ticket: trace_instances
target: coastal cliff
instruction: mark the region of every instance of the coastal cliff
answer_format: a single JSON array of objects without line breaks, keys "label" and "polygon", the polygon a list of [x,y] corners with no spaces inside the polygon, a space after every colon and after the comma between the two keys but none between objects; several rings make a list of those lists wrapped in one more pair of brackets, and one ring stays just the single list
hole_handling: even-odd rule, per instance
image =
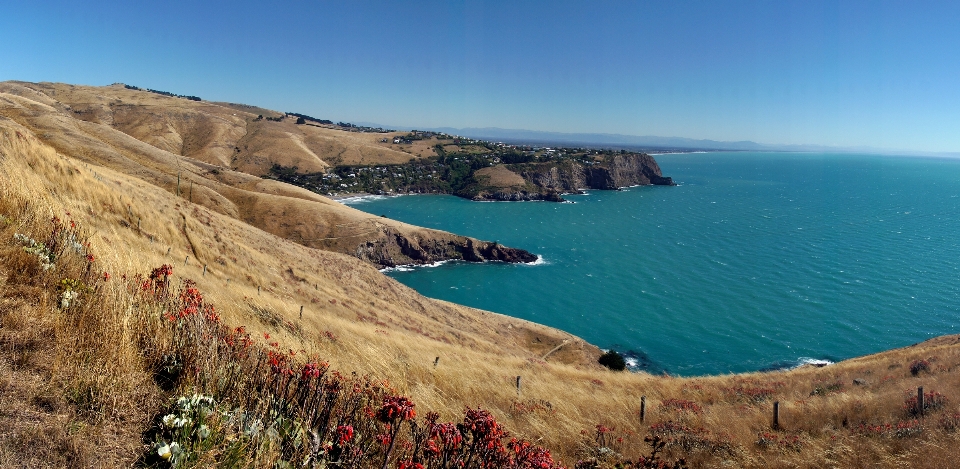
[{"label": "coastal cliff", "polygon": [[584,189],[615,190],[623,187],[641,185],[675,185],[671,177],[664,177],[654,157],[644,153],[623,153],[602,156],[587,161],[567,160],[556,162],[545,162],[510,164],[478,171],[474,175],[475,183],[463,188],[457,195],[479,201],[525,201],[530,200],[563,201],[561,194],[578,192]]},{"label": "coastal cliff", "polygon": [[527,263],[537,261],[537,256],[525,250],[507,247],[494,242],[487,242],[441,232],[431,231],[420,236],[406,234],[387,228],[378,239],[365,242],[356,248],[355,257],[382,267],[394,267],[400,265],[421,265],[450,260],[460,260],[470,262],[499,261],[510,263]]}]

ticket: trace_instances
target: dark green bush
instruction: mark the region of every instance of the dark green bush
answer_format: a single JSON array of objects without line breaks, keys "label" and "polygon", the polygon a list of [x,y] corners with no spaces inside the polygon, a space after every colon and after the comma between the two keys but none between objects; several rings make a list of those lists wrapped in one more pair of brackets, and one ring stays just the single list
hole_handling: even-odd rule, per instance
[{"label": "dark green bush", "polygon": [[601,355],[598,361],[600,364],[612,370],[618,371],[622,371],[626,369],[626,363],[622,355],[612,349]]}]

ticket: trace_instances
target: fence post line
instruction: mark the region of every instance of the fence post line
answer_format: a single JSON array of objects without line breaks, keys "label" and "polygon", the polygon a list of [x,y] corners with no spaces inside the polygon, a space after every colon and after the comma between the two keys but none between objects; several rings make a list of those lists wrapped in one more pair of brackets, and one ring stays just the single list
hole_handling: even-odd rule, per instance
[{"label": "fence post line", "polygon": [[643,395],[640,400],[640,422],[643,423],[645,419],[646,405],[646,397],[647,396]]},{"label": "fence post line", "polygon": [[776,430],[780,429],[779,413],[780,409],[780,405],[779,401],[775,401],[773,408],[773,429]]},{"label": "fence post line", "polygon": [[924,401],[923,386],[919,386],[917,392],[917,406],[918,414],[922,417],[924,414],[924,408],[925,404]]}]

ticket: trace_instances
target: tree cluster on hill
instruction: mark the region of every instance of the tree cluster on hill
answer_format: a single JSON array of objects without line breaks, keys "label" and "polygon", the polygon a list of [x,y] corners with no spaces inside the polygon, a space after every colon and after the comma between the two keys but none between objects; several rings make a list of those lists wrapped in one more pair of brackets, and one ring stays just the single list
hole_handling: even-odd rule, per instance
[{"label": "tree cluster on hill", "polygon": [[297,124],[303,124],[307,121],[315,122],[320,124],[333,125],[332,121],[324,119],[320,119],[307,115],[293,112],[289,112],[285,114],[297,117]]},{"label": "tree cluster on hill", "polygon": [[165,91],[156,90],[147,88],[145,89],[130,85],[123,84],[126,89],[151,92],[153,93],[171,97],[175,97],[187,99],[193,101],[201,101],[200,97],[189,95],[181,95]]}]

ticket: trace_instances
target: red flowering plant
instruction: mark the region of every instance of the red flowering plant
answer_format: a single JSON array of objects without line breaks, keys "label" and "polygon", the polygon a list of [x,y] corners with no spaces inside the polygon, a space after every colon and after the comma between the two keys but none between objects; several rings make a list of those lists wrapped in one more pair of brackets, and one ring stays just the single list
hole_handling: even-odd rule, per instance
[{"label": "red flowering plant", "polygon": [[160,386],[167,390],[191,389],[230,404],[223,412],[218,436],[224,444],[236,445],[234,450],[222,447],[197,458],[215,463],[227,454],[246,454],[256,466],[271,466],[280,461],[297,461],[310,466],[369,467],[441,469],[464,468],[527,468],[552,469],[560,467],[547,450],[510,436],[488,410],[467,408],[461,423],[441,422],[435,412],[418,421],[416,406],[409,398],[398,395],[388,382],[354,374],[345,375],[329,368],[328,363],[307,354],[285,350],[267,334],[259,341],[243,327],[226,327],[193,281],[183,280],[175,290],[168,285],[173,269],[165,265],[153,270],[148,277],[131,277],[127,285],[137,303],[135,310],[151,315],[158,311],[167,313],[167,320],[149,322],[155,329],[143,336],[145,357],[153,361]]}]

